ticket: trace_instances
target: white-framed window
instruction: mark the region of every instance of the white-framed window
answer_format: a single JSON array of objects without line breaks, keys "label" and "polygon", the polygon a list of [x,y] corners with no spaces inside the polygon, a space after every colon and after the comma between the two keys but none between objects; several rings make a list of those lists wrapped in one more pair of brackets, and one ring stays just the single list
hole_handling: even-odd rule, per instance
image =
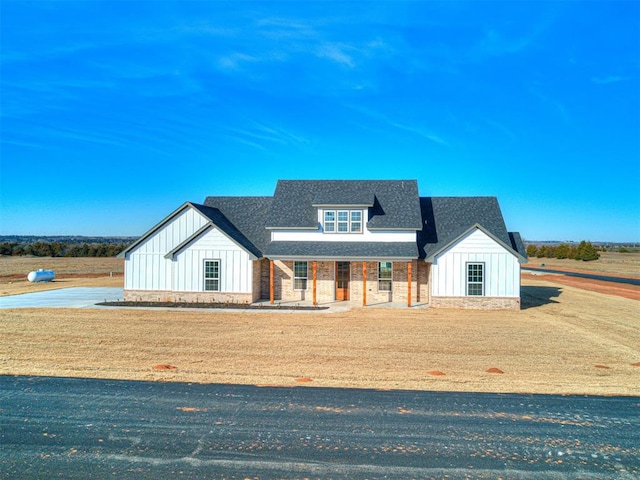
[{"label": "white-framed window", "polygon": [[335,211],[325,210],[324,213],[324,219],[323,226],[324,232],[335,232]]},{"label": "white-framed window", "polygon": [[350,213],[350,233],[362,233],[362,210],[351,210]]},{"label": "white-framed window", "polygon": [[204,291],[220,291],[220,260],[204,260]]},{"label": "white-framed window", "polygon": [[378,291],[383,292],[392,292],[392,280],[393,262],[379,262],[378,267]]},{"label": "white-framed window", "polygon": [[345,210],[338,210],[337,212],[338,224],[337,222],[338,228],[337,232],[342,233],[349,233],[349,211]]},{"label": "white-framed window", "polygon": [[293,269],[294,275],[294,279],[293,286],[294,290],[307,290],[308,268],[308,262],[304,261],[294,261],[294,265]]},{"label": "white-framed window", "polygon": [[340,210],[324,210],[323,215],[323,231],[326,233],[362,233],[363,227],[362,219],[363,215],[363,210],[354,210],[342,209]]},{"label": "white-framed window", "polygon": [[466,291],[468,296],[484,296],[484,263],[466,263],[466,270],[467,277],[466,286]]}]

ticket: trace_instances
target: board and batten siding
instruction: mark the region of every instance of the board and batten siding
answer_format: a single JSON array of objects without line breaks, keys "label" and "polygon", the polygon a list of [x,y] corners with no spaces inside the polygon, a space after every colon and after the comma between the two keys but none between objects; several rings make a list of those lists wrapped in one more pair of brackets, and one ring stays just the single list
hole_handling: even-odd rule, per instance
[{"label": "board and batten siding", "polygon": [[456,296],[466,296],[466,263],[481,263],[485,265],[484,279],[485,297],[520,297],[520,265],[517,257],[479,229],[475,229],[459,240],[453,245],[435,257],[432,267],[432,295],[449,297]]},{"label": "board and batten siding", "polygon": [[125,269],[125,290],[171,290],[172,264],[171,259],[166,259],[165,255],[192,235],[208,221],[198,212],[192,208],[186,208],[152,234],[139,245],[126,254]]},{"label": "board and batten siding", "polygon": [[220,260],[220,291],[231,293],[251,293],[253,281],[253,263],[248,253],[218,229],[212,228],[175,255],[173,263],[173,282],[170,290],[178,292],[204,292],[204,260]]}]

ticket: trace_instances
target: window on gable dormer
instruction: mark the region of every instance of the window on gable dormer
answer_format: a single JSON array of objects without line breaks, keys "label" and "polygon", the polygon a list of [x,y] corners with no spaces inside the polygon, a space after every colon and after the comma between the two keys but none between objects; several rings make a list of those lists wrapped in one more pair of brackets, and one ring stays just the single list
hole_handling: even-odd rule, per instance
[{"label": "window on gable dormer", "polygon": [[323,215],[323,231],[326,233],[362,233],[362,218],[363,214],[362,210],[324,210]]},{"label": "window on gable dormer", "polygon": [[325,211],[324,214],[324,223],[323,227],[325,232],[335,232],[335,211]]},{"label": "window on gable dormer", "polygon": [[337,211],[338,225],[338,232],[341,233],[347,233],[349,230],[349,211]]},{"label": "window on gable dormer", "polygon": [[350,211],[350,233],[361,233],[362,229],[362,211],[358,210]]}]

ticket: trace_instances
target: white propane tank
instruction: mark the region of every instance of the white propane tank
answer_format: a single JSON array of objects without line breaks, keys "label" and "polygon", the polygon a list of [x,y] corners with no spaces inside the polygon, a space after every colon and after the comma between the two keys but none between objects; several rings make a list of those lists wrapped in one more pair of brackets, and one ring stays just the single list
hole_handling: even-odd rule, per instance
[{"label": "white propane tank", "polygon": [[38,269],[40,270],[30,272],[27,277],[28,281],[33,282],[48,282],[54,280],[55,275],[54,271],[50,270]]}]

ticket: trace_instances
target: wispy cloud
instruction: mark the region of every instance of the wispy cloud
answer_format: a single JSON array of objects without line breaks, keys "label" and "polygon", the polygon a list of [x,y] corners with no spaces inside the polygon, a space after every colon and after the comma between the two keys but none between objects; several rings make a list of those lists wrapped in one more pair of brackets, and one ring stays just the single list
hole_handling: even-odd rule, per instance
[{"label": "wispy cloud", "polygon": [[277,80],[294,69],[296,75],[298,88],[317,95],[332,96],[337,92],[375,88],[376,77],[373,73],[386,63],[406,64],[396,48],[376,30],[371,30],[367,25],[361,26],[352,25],[354,19],[335,16],[320,16],[303,20],[296,16],[261,16],[258,11],[244,17],[245,29],[230,28],[223,32],[208,26],[184,28],[180,32],[187,36],[196,35],[198,44],[211,44],[210,54],[205,47],[203,56],[210,58],[210,63],[218,72],[259,87],[269,89],[278,88],[289,79]]},{"label": "wispy cloud", "polygon": [[489,118],[481,118],[485,123],[492,127],[496,130],[504,134],[504,135],[512,140],[516,140],[517,138],[515,134],[507,127],[503,123],[493,120]]},{"label": "wispy cloud", "polygon": [[326,43],[321,45],[320,45],[316,51],[318,57],[328,59],[338,64],[346,66],[350,68],[354,68],[354,62],[353,57],[344,52],[346,50],[345,46],[337,43]]},{"label": "wispy cloud", "polygon": [[558,117],[567,125],[572,125],[571,116],[564,104],[542,92],[538,84],[531,84],[528,88],[529,92],[547,106],[554,115]]},{"label": "wispy cloud", "polygon": [[265,152],[269,149],[258,142],[249,140],[242,135],[242,133],[238,134],[230,133],[225,133],[221,134],[222,137],[234,142]]},{"label": "wispy cloud", "polygon": [[307,139],[293,132],[293,131],[272,125],[270,126],[260,122],[256,122],[256,128],[260,131],[264,132],[269,135],[273,138],[282,140],[286,144],[290,144],[295,143],[300,144],[304,144],[309,143]]},{"label": "wispy cloud", "polygon": [[319,33],[316,27],[323,22],[319,19],[315,19],[313,23],[293,17],[287,17],[268,16],[264,17],[258,17],[255,22],[258,34],[263,37],[279,41],[286,40],[295,40],[319,38]]},{"label": "wispy cloud", "polygon": [[505,24],[498,26],[493,26],[485,29],[481,38],[468,52],[468,58],[472,60],[481,61],[487,58],[516,54],[526,51],[534,47],[555,21],[555,15],[549,13],[537,21],[530,23],[526,29],[517,31],[511,34],[506,33],[506,29],[511,25]]},{"label": "wispy cloud", "polygon": [[593,83],[600,84],[607,84],[616,83],[628,80],[630,78],[628,77],[612,75],[608,75],[610,76],[598,77],[592,77],[591,80]]},{"label": "wispy cloud", "polygon": [[237,71],[242,69],[248,64],[256,63],[260,61],[260,59],[254,56],[243,53],[237,52],[233,52],[226,55],[224,55],[218,58],[217,61],[218,66],[223,70],[228,71]]},{"label": "wispy cloud", "polygon": [[39,149],[46,150],[50,148],[50,145],[42,143],[32,142],[27,142],[16,140],[7,140],[0,137],[0,144],[8,146],[14,146],[26,148]]},{"label": "wispy cloud", "polygon": [[243,125],[241,126],[220,126],[216,127],[216,131],[225,138],[263,151],[266,151],[275,145],[288,148],[307,145],[310,142],[304,137],[292,130],[276,125],[240,117],[235,123]]},{"label": "wispy cloud", "polygon": [[485,33],[481,40],[477,44],[473,46],[469,52],[469,58],[476,60],[482,60],[489,57],[499,56],[521,52],[530,46],[536,37],[538,33],[533,33],[514,38],[507,38],[501,33],[493,29],[488,29]]},{"label": "wispy cloud", "polygon": [[447,142],[439,136],[432,133],[418,126],[404,124],[392,121],[388,121],[389,125],[395,128],[411,133],[435,143],[446,146],[450,146]]},{"label": "wispy cloud", "polygon": [[394,120],[393,120],[386,115],[376,111],[358,106],[350,105],[349,107],[367,116],[376,120],[386,126],[391,127],[394,129],[406,132],[434,143],[444,146],[450,146],[449,142],[448,142],[439,135],[424,126],[417,124],[411,124]]}]

